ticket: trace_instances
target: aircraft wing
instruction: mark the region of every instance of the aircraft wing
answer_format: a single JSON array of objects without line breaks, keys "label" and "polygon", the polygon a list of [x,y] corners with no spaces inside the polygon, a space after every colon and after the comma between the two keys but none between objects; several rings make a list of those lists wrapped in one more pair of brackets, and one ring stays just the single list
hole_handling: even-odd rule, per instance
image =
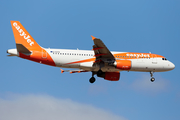
[{"label": "aircraft wing", "polygon": [[113,55],[106,46],[101,40],[92,36],[91,36],[93,41],[94,41],[93,49],[95,54],[96,60],[97,62],[97,60],[101,60],[106,59],[115,60],[114,56]]}]

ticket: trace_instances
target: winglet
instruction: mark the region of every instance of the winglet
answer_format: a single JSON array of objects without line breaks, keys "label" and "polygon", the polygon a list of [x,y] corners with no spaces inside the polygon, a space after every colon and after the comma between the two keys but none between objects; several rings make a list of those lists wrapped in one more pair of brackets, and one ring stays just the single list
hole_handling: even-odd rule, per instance
[{"label": "winglet", "polygon": [[62,73],[65,71],[61,69],[60,68],[61,72]]},{"label": "winglet", "polygon": [[92,39],[93,40],[97,38],[91,35]]}]

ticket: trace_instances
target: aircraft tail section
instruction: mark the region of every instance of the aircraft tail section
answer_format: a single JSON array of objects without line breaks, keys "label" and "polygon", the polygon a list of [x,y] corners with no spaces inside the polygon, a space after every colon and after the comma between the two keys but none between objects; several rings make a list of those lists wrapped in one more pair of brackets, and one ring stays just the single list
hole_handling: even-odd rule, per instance
[{"label": "aircraft tail section", "polygon": [[18,52],[27,53],[28,53],[32,50],[36,50],[38,51],[42,49],[39,45],[28,32],[22,25],[19,21],[11,21],[11,24],[15,40],[16,44],[16,45]]},{"label": "aircraft tail section", "polygon": [[56,66],[52,58],[48,52],[38,44],[28,32],[22,25],[19,21],[11,21],[11,24],[15,40],[16,44],[16,49],[11,49],[7,50],[7,53],[11,54],[8,56],[16,56],[33,61],[40,63],[49,65]]}]

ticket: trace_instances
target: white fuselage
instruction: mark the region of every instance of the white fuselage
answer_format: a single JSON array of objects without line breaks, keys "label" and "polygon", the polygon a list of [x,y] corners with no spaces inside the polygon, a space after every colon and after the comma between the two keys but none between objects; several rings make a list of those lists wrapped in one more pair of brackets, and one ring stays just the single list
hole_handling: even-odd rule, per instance
[{"label": "white fuselage", "polygon": [[[52,58],[54,61],[57,67],[72,68],[77,68],[89,71],[98,71],[99,69],[99,67],[95,66],[93,67],[94,60],[89,60],[89,61],[86,59],[95,59],[94,55],[94,51],[86,50],[78,50],[60,49],[46,49],[46,50]],[[171,62],[167,60],[163,60],[162,58],[146,58],[130,59],[126,58],[126,60],[131,60],[131,69],[127,71],[135,71],[150,72],[148,71],[159,72],[168,71],[174,69],[175,65]],[[117,69],[113,66],[111,66],[107,65],[109,66],[104,66],[102,69],[102,71],[107,72],[120,71],[124,71],[122,70]],[[112,52],[112,54],[119,54],[124,53],[126,52]],[[119,58],[115,56],[117,60],[124,60],[121,58]],[[88,61],[85,61],[86,60]]]}]

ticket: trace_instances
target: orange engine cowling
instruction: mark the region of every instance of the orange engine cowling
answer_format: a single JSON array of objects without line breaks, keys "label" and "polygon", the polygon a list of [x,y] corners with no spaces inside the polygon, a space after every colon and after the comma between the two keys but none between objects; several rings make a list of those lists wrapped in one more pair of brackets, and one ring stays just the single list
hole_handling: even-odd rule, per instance
[{"label": "orange engine cowling", "polygon": [[105,72],[105,76],[104,79],[111,81],[118,81],[120,77],[120,72]]},{"label": "orange engine cowling", "polygon": [[120,77],[120,72],[119,71],[117,72],[104,72],[100,74],[97,74],[98,77],[101,77],[107,80],[112,81],[118,81]]},{"label": "orange engine cowling", "polygon": [[130,70],[131,68],[131,61],[129,60],[116,60],[116,61],[115,65],[117,69],[126,70]]}]

